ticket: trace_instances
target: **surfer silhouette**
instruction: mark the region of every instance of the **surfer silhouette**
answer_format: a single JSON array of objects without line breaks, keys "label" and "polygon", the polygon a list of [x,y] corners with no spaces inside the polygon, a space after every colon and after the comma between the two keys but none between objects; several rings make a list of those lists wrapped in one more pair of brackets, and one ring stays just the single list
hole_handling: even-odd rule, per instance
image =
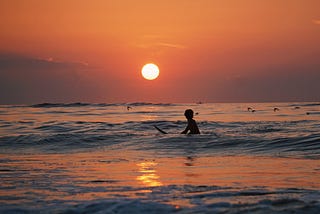
[{"label": "surfer silhouette", "polygon": [[[200,132],[196,122],[193,118],[194,113],[192,109],[187,109],[184,114],[188,122],[188,124],[184,131],[180,133],[182,134],[200,134]],[[189,133],[188,132],[189,130]]]}]

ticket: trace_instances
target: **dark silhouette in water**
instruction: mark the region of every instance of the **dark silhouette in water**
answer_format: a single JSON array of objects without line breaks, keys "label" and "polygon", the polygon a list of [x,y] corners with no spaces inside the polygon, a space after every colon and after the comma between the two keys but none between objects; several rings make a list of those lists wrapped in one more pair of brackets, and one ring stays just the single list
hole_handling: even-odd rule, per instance
[{"label": "dark silhouette in water", "polygon": [[[184,114],[187,119],[188,123],[187,127],[185,129],[181,134],[200,134],[200,132],[197,125],[196,121],[193,118],[193,114],[194,114],[193,110],[189,109],[187,109]],[[167,134],[168,133],[164,131],[155,125],[154,126],[157,130],[163,134]]]},{"label": "dark silhouette in water", "polygon": [[250,112],[255,112],[257,110],[252,109],[254,108],[249,107],[246,109]]},{"label": "dark silhouette in water", "polygon": [[274,110],[274,112],[281,110],[280,109],[275,107],[273,110]]},{"label": "dark silhouette in water", "polygon": [[[183,134],[200,134],[200,131],[199,130],[196,122],[193,118],[193,114],[194,114],[192,109],[187,109],[184,114],[187,119],[188,123],[188,124],[184,131],[180,133]],[[188,132],[189,130],[189,133]]]}]

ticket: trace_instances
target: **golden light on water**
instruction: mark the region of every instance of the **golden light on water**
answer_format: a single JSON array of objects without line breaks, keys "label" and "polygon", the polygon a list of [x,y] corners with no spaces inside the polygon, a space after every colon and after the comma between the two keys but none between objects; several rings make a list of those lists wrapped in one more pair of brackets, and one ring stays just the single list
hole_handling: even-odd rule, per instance
[{"label": "golden light on water", "polygon": [[[191,186],[213,185],[224,187],[233,187],[241,189],[255,188],[259,186],[265,186],[270,189],[281,188],[289,188],[320,189],[319,173],[315,173],[319,167],[318,160],[308,159],[290,159],[279,157],[239,156],[224,156],[196,157],[192,158],[182,157],[159,158],[135,162],[136,157],[145,157],[149,155],[143,151],[132,153],[128,151],[121,154],[116,154],[112,151],[105,151],[101,152],[75,153],[67,156],[63,154],[28,155],[18,155],[11,154],[3,155],[3,160],[10,160],[2,164],[2,169],[16,169],[8,172],[12,177],[3,177],[1,184],[5,186],[18,185],[17,188],[0,189],[0,195],[3,199],[9,195],[19,195],[22,199],[17,199],[17,203],[25,203],[24,199],[30,197],[30,192],[42,194],[49,200],[75,200],[88,201],[100,199],[111,198],[119,194],[131,199],[137,199],[143,194],[148,194],[154,190],[148,187],[167,186],[170,190],[174,186],[181,186],[183,192],[184,185]],[[54,187],[44,191],[33,185],[19,186],[22,177],[14,176],[24,170],[29,175],[24,177],[25,184],[33,184],[36,179],[38,185],[47,185],[49,176]],[[189,198],[184,199],[173,197],[174,193],[170,193],[171,200],[167,202],[177,208],[191,206]],[[70,194],[70,189],[73,185],[66,189],[71,184],[82,184],[78,194]],[[235,197],[233,202],[243,201],[248,204],[252,198]],[[113,191],[101,191],[101,188],[111,189]],[[189,192],[191,195],[198,194]]]},{"label": "golden light on water", "polygon": [[157,174],[155,168],[157,165],[157,163],[149,161],[147,162],[138,163],[137,165],[139,168],[138,172],[142,173],[141,175],[137,177],[137,180],[143,183],[144,185],[149,187],[162,186],[162,184],[159,180],[160,177]]}]

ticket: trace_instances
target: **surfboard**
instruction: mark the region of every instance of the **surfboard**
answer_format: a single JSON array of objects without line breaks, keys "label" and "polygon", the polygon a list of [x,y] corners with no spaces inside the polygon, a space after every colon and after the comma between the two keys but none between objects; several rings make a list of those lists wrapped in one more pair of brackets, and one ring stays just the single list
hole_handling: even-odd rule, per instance
[{"label": "surfboard", "polygon": [[163,134],[167,134],[168,133],[162,130],[158,127],[155,125],[154,126],[157,130]]}]

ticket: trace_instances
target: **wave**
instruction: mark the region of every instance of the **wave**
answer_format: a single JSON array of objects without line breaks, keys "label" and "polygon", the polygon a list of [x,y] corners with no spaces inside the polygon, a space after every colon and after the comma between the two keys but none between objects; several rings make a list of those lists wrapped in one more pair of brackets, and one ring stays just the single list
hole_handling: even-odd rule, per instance
[{"label": "wave", "polygon": [[292,104],[289,106],[294,107],[307,107],[320,106],[320,102],[315,102],[317,103],[306,103]]},{"label": "wave", "polygon": [[172,106],[176,104],[166,103],[151,103],[143,102],[125,103],[88,103],[76,102],[74,103],[43,103],[35,104],[27,106],[27,107],[40,108],[44,108],[63,107],[83,107],[87,106],[98,107],[119,106],[162,106]]},{"label": "wave", "polygon": [[[151,152],[160,152],[167,155],[184,155],[184,152],[192,150],[204,154],[224,154],[229,155],[245,154],[279,156],[290,156],[310,158],[320,158],[320,135],[317,128],[320,125],[316,122],[307,120],[275,122],[270,121],[265,122],[261,121],[255,122],[219,122],[201,121],[198,123],[202,134],[192,136],[179,134],[187,126],[185,121],[152,120],[148,121],[130,121],[114,123],[99,121],[55,121],[53,120],[40,123],[32,121],[0,121],[0,128],[13,130],[0,137],[0,148],[15,151],[24,151],[24,149],[38,149],[44,152],[53,152],[62,153],[89,149],[107,148],[111,148],[115,145],[123,149],[130,145],[130,149],[139,150],[145,150]],[[158,132],[154,127],[154,124],[170,134],[164,135]]]},{"label": "wave", "polygon": [[101,148],[105,148],[112,149],[116,145],[127,142],[135,136],[134,134],[124,133],[119,132],[107,135],[95,134],[72,133],[50,134],[45,135],[43,134],[27,134],[14,136],[10,136],[0,137],[0,147],[2,152],[27,153],[41,152],[44,153],[55,153],[60,154],[78,152],[86,152],[90,150],[95,150]]},{"label": "wave", "polygon": [[320,159],[320,134],[302,137],[284,138],[271,140],[251,137],[223,137],[212,134],[208,135],[202,136],[169,136],[156,139],[149,144],[145,144],[141,149],[155,151],[171,156],[184,155],[189,152],[195,154],[210,155],[214,154],[221,155],[249,155],[276,156],[300,158],[313,159]]},{"label": "wave", "polygon": [[306,112],[306,115],[320,115],[320,112],[316,111],[312,111],[310,112]]},{"label": "wave", "polygon": [[[304,136],[274,138],[250,136],[236,136],[214,132],[191,136],[176,134],[169,134],[165,135],[158,133],[155,129],[149,130],[152,132],[143,132],[135,128],[129,131],[125,131],[112,126],[113,132],[107,129],[95,130],[91,129],[74,132],[69,132],[51,133],[46,130],[50,127],[39,127],[46,133],[34,134],[24,134],[0,137],[0,149],[7,151],[12,150],[12,152],[26,152],[26,150],[39,150],[45,153],[62,153],[78,151],[86,151],[89,149],[95,150],[100,148],[111,149],[115,147],[124,149],[129,148],[135,150],[143,150],[147,152],[160,154],[171,157],[180,156],[184,156],[189,152],[200,155],[248,155],[277,156],[312,159],[320,159],[320,134],[312,134]],[[60,130],[62,127],[51,127],[55,130]]]},{"label": "wave", "polygon": [[[261,187],[242,189],[235,187],[225,187],[201,185],[170,185],[147,188],[138,188],[126,186],[122,187],[118,186],[116,190],[124,192],[140,192],[135,199],[119,195],[115,198],[109,198],[90,200],[72,200],[66,201],[62,198],[51,201],[48,199],[37,202],[37,206],[22,206],[11,204],[1,204],[0,213],[117,213],[121,214],[128,213],[139,213],[143,214],[148,213],[318,213],[320,208],[320,202],[315,199],[319,197],[319,191],[303,189],[293,189],[287,188],[274,190]],[[108,187],[101,187],[96,189],[92,188],[90,191],[95,191],[100,193],[102,191],[108,192]],[[25,197],[11,196],[7,196],[6,200],[21,200]],[[83,187],[79,187],[80,191],[88,190]],[[182,201],[186,203],[182,205],[175,205]],[[115,182],[106,180],[106,182]]]},{"label": "wave", "polygon": [[173,106],[177,104],[167,103],[156,103],[140,102],[136,102],[132,103],[127,103],[127,105],[132,106]]},{"label": "wave", "polygon": [[44,108],[61,107],[76,107],[93,106],[108,106],[112,104],[97,104],[85,103],[77,102],[75,103],[45,103],[35,104],[27,107],[40,108]]}]

